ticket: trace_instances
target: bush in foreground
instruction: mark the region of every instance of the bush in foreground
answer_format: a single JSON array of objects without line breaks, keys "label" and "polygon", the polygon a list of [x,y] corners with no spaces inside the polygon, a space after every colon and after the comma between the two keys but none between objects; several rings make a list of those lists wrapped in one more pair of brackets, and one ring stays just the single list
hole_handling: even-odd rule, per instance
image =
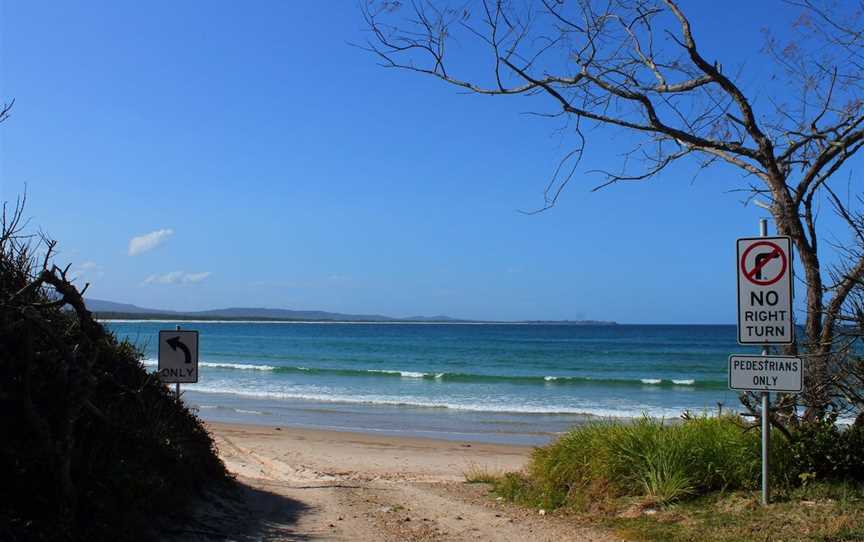
[{"label": "bush in foreground", "polygon": [[805,424],[793,433],[794,439],[789,446],[790,461],[796,470],[799,480],[803,483],[813,480],[819,481],[826,480],[843,482],[864,483],[864,424],[857,423],[846,428],[837,425],[832,417],[827,419]]},{"label": "bush in foreground", "polygon": [[[161,515],[181,512],[203,488],[228,479],[225,469],[214,448],[213,440],[196,417],[142,366],[140,353],[128,343],[118,341],[90,316],[77,289],[66,279],[66,271],[50,265],[48,255],[35,259],[27,239],[18,234],[19,210],[8,218],[4,210],[2,234],[0,238],[0,409],[0,540],[136,540],[156,537]],[[50,254],[53,243],[42,246]]]},{"label": "bush in foreground", "polygon": [[[666,503],[722,490],[754,490],[760,485],[760,436],[758,428],[745,427],[736,416],[718,417],[691,417],[679,423],[670,423],[645,417],[630,423],[607,421],[577,427],[550,445],[536,449],[525,473],[508,473],[494,482],[497,491],[508,499],[546,508],[555,508],[567,505],[582,508],[624,496],[641,497],[650,502]],[[779,489],[791,488],[811,480],[860,480],[864,472],[864,450],[854,448],[864,433],[860,428],[841,430],[832,425],[818,428],[805,428],[792,434],[791,441],[777,431],[772,432],[771,454],[773,485]]]}]

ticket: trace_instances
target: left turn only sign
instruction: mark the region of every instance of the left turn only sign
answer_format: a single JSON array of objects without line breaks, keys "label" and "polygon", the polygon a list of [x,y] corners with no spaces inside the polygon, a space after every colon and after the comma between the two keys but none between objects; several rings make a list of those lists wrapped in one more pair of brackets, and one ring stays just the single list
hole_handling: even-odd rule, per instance
[{"label": "left turn only sign", "polygon": [[760,237],[737,239],[738,312],[738,343],[743,344],[790,344],[794,342],[794,329],[792,317],[792,246],[790,237]]},{"label": "left turn only sign", "polygon": [[159,335],[158,358],[158,374],[163,383],[198,383],[198,331],[190,330],[160,330]]}]

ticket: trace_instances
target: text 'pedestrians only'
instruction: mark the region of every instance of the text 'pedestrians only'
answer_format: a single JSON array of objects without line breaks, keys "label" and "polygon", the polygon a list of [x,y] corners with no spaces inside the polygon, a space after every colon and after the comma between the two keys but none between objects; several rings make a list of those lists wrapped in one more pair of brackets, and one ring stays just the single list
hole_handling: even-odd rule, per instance
[{"label": "text 'pedestrians only'", "polygon": [[800,358],[785,356],[760,356],[732,355],[729,359],[729,389],[741,391],[796,392],[802,391],[803,362]]}]

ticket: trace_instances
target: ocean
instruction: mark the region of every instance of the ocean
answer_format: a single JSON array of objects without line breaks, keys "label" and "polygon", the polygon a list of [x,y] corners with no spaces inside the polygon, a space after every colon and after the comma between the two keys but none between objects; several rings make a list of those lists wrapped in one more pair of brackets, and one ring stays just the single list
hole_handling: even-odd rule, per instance
[{"label": "ocean", "polygon": [[[183,329],[197,329],[200,337],[200,382],[183,385],[184,398],[207,420],[265,424],[513,443],[541,444],[575,424],[599,417],[629,418],[644,415],[677,419],[684,411],[715,413],[720,402],[725,409],[738,409],[737,394],[727,389],[726,361],[731,353],[756,353],[755,349],[736,345],[736,326],[642,325],[324,323],[244,322],[182,322]],[[121,338],[126,338],[143,349],[147,367],[155,371],[158,330],[175,328],[175,322],[139,321],[106,321],[106,325]]]}]

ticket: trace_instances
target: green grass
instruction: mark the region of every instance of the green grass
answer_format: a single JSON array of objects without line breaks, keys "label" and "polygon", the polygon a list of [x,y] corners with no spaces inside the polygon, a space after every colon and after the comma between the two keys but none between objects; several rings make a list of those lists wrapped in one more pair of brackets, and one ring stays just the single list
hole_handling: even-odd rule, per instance
[{"label": "green grass", "polygon": [[[670,423],[645,417],[632,423],[604,422],[578,427],[552,444],[534,452],[525,481],[534,487],[522,493],[533,495],[539,505],[556,507],[581,502],[586,493],[590,496],[643,496],[657,503],[667,503],[721,489],[753,489],[759,480],[759,433],[754,431],[744,431],[733,417],[714,418],[697,417],[682,423]],[[775,459],[780,465],[786,461],[784,445],[776,438]]]},{"label": "green grass", "polygon": [[758,428],[745,427],[738,417],[729,416],[717,418],[697,417],[674,423],[645,418],[629,423],[607,421],[578,427],[551,444],[535,450],[525,471],[498,475],[475,469],[465,476],[472,481],[491,483],[492,491],[510,501],[544,509],[563,508],[583,522],[605,526],[628,540],[697,541],[727,542],[749,540],[864,541],[864,486],[859,482],[838,482],[820,478],[795,461],[801,452],[776,431],[772,433],[771,461],[775,503],[766,508],[759,505],[760,465],[760,436]]},{"label": "green grass", "polygon": [[467,483],[495,483],[503,474],[499,471],[493,470],[486,466],[475,463],[470,463],[463,472],[463,475]]},{"label": "green grass", "polygon": [[784,496],[768,507],[759,505],[759,493],[751,491],[718,492],[660,508],[654,516],[622,517],[618,515],[608,515],[598,519],[597,523],[610,529],[626,540],[684,542],[795,541],[819,542],[864,541],[864,488],[842,487],[826,482],[813,484],[806,499],[800,494]]}]

